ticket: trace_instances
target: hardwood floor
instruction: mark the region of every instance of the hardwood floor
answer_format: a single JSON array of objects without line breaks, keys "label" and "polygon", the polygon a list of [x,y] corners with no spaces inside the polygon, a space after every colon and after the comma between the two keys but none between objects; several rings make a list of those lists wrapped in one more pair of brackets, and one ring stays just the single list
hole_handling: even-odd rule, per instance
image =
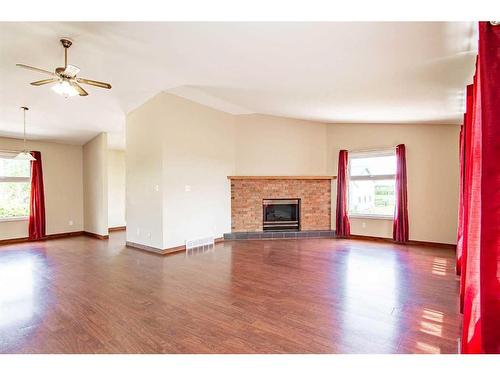
[{"label": "hardwood floor", "polygon": [[17,244],[0,247],[0,352],[9,353],[456,353],[461,318],[458,309],[458,284],[454,270],[454,252],[443,249],[405,246],[356,240],[314,239],[224,242],[207,251],[162,256],[124,247],[124,232],[112,232],[107,242],[83,236],[42,242]]}]

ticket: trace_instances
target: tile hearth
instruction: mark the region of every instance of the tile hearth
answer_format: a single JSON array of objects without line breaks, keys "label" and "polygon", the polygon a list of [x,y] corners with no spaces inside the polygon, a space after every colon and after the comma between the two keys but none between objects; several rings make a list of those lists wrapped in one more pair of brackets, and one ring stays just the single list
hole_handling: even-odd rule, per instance
[{"label": "tile hearth", "polygon": [[224,233],[224,240],[240,240],[263,239],[286,239],[309,238],[331,238],[335,237],[335,230],[312,230],[308,231],[278,231],[246,232],[242,232]]}]

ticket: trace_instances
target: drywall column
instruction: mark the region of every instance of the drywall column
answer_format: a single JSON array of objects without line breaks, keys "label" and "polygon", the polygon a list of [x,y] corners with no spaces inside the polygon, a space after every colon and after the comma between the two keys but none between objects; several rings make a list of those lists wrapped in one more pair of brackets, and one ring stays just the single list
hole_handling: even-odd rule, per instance
[{"label": "drywall column", "polygon": [[101,236],[108,236],[108,174],[107,133],[101,133],[83,146],[83,167],[84,199],[84,231]]},{"label": "drywall column", "polygon": [[163,203],[164,219],[164,249],[185,245],[185,241],[212,237],[218,238],[231,231],[231,201],[230,182],[227,177],[235,172],[235,144],[234,140],[235,128],[235,116],[170,94],[162,94],[162,106],[167,111],[164,126],[163,175],[164,197]]},{"label": "drywall column", "polygon": [[162,153],[163,147],[163,125],[165,121],[166,114],[161,102],[161,96],[158,95],[127,115],[126,122],[126,164],[126,200],[127,244],[153,251],[163,251],[163,192],[162,179],[163,157]]},{"label": "drywall column", "polygon": [[126,225],[125,214],[125,152],[120,150],[108,150],[108,224],[110,228],[122,227]]},{"label": "drywall column", "polygon": [[234,173],[234,116],[167,93],[161,93],[127,115],[126,189],[127,240],[130,245],[153,251],[164,251],[184,245],[186,240],[210,237],[222,237],[223,233],[230,231],[230,184],[226,177]]}]

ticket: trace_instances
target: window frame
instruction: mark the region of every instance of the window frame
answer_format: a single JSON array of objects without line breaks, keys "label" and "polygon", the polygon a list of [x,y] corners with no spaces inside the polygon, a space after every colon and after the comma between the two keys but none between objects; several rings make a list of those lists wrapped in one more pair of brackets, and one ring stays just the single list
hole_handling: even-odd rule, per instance
[{"label": "window frame", "polygon": [[[11,182],[15,183],[19,182],[24,183],[31,183],[31,167],[30,169],[30,176],[26,177],[14,177],[0,176],[0,183],[7,183]],[[29,219],[29,213],[28,215],[22,216],[0,217],[0,222],[19,221],[25,221]],[[0,152],[0,159],[14,159],[16,154],[12,153]]]},{"label": "window frame", "polygon": [[390,149],[383,149],[367,151],[352,152],[348,152],[347,185],[348,194],[347,199],[347,213],[349,218],[360,219],[392,220],[394,220],[394,212],[392,215],[376,214],[366,214],[352,213],[349,206],[350,198],[350,181],[367,181],[388,180],[392,180],[396,181],[396,171],[394,174],[378,175],[355,176],[351,176],[351,159],[358,159],[374,157],[395,156],[397,151],[393,148]]}]

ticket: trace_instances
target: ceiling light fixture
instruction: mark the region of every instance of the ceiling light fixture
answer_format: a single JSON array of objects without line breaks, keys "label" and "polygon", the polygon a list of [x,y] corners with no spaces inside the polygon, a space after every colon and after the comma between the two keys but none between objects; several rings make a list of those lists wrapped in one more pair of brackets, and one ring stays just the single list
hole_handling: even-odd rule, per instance
[{"label": "ceiling light fixture", "polygon": [[29,110],[28,107],[20,107],[23,111],[23,125],[24,123],[23,132],[23,151],[16,155],[14,159],[21,160],[26,160],[35,161],[36,159],[27,151],[26,144],[26,111]]},{"label": "ceiling light fixture", "polygon": [[71,85],[71,83],[66,79],[61,79],[59,82],[52,86],[52,90],[66,98],[67,98],[79,95],[79,93],[77,89]]},{"label": "ceiling light fixture", "polygon": [[67,98],[77,96],[87,96],[88,92],[79,84],[90,85],[96,87],[107,89],[111,89],[111,85],[108,83],[78,77],[77,75],[81,69],[73,65],[68,64],[68,49],[72,46],[72,41],[66,38],[60,39],[60,41],[64,49],[64,66],[55,68],[54,72],[23,64],[15,64],[19,67],[43,73],[50,76],[49,78],[33,82],[30,85],[39,86],[50,84],[54,84],[51,88],[57,93]]}]

